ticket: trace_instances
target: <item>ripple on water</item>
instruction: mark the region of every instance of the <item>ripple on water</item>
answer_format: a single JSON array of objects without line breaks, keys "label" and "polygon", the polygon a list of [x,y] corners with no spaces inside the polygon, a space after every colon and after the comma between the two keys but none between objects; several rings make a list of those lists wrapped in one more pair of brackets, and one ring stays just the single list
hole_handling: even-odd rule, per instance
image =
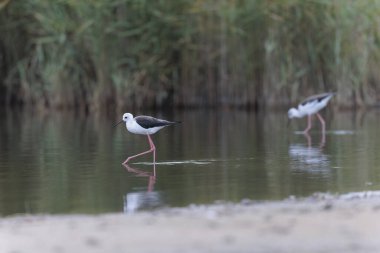
[{"label": "ripple on water", "polygon": [[[238,161],[251,160],[256,159],[253,157],[239,157],[241,158],[227,159],[209,159],[193,160],[173,161],[169,161],[157,162],[154,164],[159,165],[178,165],[185,164],[202,165],[206,165],[211,164],[217,162],[233,162]],[[132,164],[141,165],[153,165],[153,163],[151,162],[137,162]]]},{"label": "ripple on water", "polygon": [[[187,164],[204,165],[210,164],[214,161],[206,160],[185,160],[183,161],[174,161],[158,162],[154,163],[157,165],[174,165]],[[132,164],[147,165],[153,165],[153,163],[151,162],[138,162]]]},{"label": "ripple on water", "polygon": [[[329,130],[331,131],[326,131],[326,134],[329,135],[351,135],[355,134],[355,131],[351,130]],[[300,135],[304,135],[304,132],[302,131],[294,131],[294,134]]]}]

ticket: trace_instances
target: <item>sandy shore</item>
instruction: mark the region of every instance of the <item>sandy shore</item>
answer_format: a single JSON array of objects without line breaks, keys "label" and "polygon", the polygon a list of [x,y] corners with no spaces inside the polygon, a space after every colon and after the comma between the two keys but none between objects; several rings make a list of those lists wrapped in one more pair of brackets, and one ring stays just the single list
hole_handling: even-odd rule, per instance
[{"label": "sandy shore", "polygon": [[0,253],[61,252],[135,252],[181,253],[192,252],[320,252],[367,252],[380,252],[380,192],[371,192],[337,196],[321,195],[299,200],[287,200],[275,202],[259,203],[247,201],[237,204],[224,203],[206,206],[192,206],[185,208],[173,208],[150,212],[143,212],[130,215],[122,214],[45,216],[15,216],[0,219]]}]

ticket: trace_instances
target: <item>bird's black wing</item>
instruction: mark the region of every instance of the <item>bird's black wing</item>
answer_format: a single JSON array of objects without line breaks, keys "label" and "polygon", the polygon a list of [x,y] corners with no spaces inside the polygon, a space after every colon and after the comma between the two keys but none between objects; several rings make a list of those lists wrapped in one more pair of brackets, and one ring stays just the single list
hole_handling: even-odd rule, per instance
[{"label": "bird's black wing", "polygon": [[329,92],[331,93],[324,93],[311,96],[307,98],[299,104],[303,105],[307,105],[306,104],[311,102],[316,101],[320,102],[322,100],[335,94],[336,93]]},{"label": "bird's black wing", "polygon": [[172,122],[160,119],[155,118],[150,116],[138,116],[136,117],[135,118],[136,122],[142,127],[146,129],[152,128],[154,127],[158,127],[171,125],[176,123],[178,122]]}]

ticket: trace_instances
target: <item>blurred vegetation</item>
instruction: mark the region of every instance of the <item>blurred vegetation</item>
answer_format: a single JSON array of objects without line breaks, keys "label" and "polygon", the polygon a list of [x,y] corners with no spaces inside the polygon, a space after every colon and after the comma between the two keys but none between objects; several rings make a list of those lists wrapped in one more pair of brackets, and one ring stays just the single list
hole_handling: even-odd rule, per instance
[{"label": "blurred vegetation", "polygon": [[299,100],[301,96],[327,91],[338,91],[337,104],[343,107],[351,107],[357,105],[375,105],[379,99],[380,67],[380,0],[175,0],[158,0],[154,1],[142,0],[53,0],[2,0],[0,4],[0,100],[8,104],[32,104],[42,107],[75,107],[95,109],[110,107],[150,107],[179,106],[185,107],[204,106],[224,106],[260,108],[286,105]]}]

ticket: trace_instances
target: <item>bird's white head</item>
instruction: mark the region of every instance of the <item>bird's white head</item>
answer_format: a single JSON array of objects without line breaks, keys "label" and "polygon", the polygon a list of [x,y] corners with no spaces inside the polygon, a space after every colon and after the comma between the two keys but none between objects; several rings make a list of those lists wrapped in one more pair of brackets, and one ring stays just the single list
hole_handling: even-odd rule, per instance
[{"label": "bird's white head", "polygon": [[295,109],[296,108],[291,108],[288,112],[288,118],[291,119],[296,117],[299,118],[303,116],[303,115],[300,114],[299,110]]},{"label": "bird's white head", "polygon": [[123,116],[122,120],[125,122],[129,122],[128,121],[133,119],[133,115],[130,113],[124,113]]}]

